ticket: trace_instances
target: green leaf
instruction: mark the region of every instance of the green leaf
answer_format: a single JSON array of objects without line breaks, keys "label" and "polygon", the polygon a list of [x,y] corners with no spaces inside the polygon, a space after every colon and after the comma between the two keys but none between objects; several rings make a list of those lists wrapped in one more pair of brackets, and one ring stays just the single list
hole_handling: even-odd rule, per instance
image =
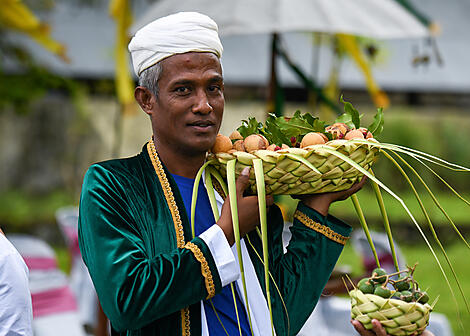
[{"label": "green leaf", "polygon": [[[282,132],[287,138],[296,137],[300,135],[301,131],[300,129],[294,126],[288,121],[283,117],[278,117],[275,122],[280,132]],[[290,140],[289,143],[290,145]]]},{"label": "green leaf", "polygon": [[266,125],[264,129],[263,135],[267,138],[270,143],[274,143],[279,146],[283,144],[285,144],[289,146],[291,145],[290,138],[283,133],[280,129],[277,122],[276,118],[274,115],[270,115],[266,121]]},{"label": "green leaf", "polygon": [[315,128],[305,120],[302,116],[298,117],[294,116],[287,123],[288,127],[297,129],[298,135],[304,135],[310,132],[315,132]]},{"label": "green leaf", "polygon": [[242,125],[237,129],[244,138],[252,134],[259,134],[263,128],[263,127],[262,123],[258,122],[255,117],[251,117],[247,120],[242,120]]},{"label": "green leaf", "polygon": [[383,130],[384,121],[383,114],[383,108],[378,108],[377,111],[376,115],[374,116],[374,120],[372,124],[368,127],[368,129],[373,135],[375,137],[380,134]]},{"label": "green leaf", "polygon": [[[344,123],[348,125],[349,127],[360,128],[360,116],[358,111],[354,108],[352,104],[343,100],[343,96],[341,96],[340,101],[340,102],[344,104],[344,106],[345,114],[344,114],[339,117],[336,122],[343,122]],[[341,121],[337,121],[340,119],[341,119]]]}]

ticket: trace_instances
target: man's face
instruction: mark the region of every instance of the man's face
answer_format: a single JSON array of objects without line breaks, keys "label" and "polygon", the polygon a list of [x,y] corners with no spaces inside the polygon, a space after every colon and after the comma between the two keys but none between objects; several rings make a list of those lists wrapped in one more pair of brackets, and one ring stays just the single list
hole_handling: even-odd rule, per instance
[{"label": "man's face", "polygon": [[221,65],[219,59],[213,53],[202,53],[193,52],[172,56],[162,61],[162,73],[158,83],[159,90],[158,97],[151,114],[152,125],[158,147],[164,146],[166,150],[176,151],[191,156],[203,154],[213,146],[221,124],[224,106],[224,97],[223,92],[224,88]]}]

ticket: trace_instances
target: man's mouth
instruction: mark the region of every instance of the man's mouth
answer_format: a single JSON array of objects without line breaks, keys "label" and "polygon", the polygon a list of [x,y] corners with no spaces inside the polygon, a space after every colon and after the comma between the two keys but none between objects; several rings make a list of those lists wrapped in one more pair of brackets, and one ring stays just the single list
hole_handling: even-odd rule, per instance
[{"label": "man's mouth", "polygon": [[188,125],[195,128],[200,129],[202,130],[207,129],[215,125],[212,121],[206,120],[199,120],[201,121],[197,121],[189,123]]}]

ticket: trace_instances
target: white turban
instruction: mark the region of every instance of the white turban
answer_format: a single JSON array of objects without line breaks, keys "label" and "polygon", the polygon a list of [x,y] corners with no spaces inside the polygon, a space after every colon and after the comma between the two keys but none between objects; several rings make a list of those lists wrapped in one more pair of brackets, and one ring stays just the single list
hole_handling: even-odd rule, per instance
[{"label": "white turban", "polygon": [[167,57],[188,52],[210,52],[215,54],[220,58],[223,52],[223,48],[218,35],[218,28],[216,23],[212,19],[205,15],[195,12],[181,12],[179,13],[160,18],[148,24],[139,30],[132,39],[128,47],[131,54],[135,73],[139,76],[141,72]]}]

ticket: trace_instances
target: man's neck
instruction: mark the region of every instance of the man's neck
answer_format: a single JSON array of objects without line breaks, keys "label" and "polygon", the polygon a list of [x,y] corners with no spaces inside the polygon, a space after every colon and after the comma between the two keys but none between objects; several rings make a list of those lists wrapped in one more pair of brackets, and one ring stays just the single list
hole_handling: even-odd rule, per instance
[{"label": "man's neck", "polygon": [[158,140],[153,140],[160,159],[170,173],[181,176],[189,178],[195,178],[198,171],[204,163],[206,156],[205,152],[197,155],[190,155],[176,151],[169,150],[166,146],[162,146],[158,144]]}]

